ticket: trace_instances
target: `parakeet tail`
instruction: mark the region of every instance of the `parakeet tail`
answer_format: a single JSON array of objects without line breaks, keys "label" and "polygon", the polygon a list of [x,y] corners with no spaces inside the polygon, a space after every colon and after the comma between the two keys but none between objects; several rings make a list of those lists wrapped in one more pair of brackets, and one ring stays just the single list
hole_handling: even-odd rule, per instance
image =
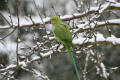
[{"label": "parakeet tail", "polygon": [[78,70],[77,66],[75,62],[75,59],[74,58],[70,47],[66,46],[69,56],[72,62],[76,72],[78,79],[80,80],[80,74]]}]

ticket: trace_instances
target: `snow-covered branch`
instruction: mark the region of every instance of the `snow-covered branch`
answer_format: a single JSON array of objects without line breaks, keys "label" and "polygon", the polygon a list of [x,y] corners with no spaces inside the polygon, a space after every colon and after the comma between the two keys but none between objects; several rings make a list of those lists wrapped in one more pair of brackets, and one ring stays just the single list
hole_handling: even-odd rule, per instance
[{"label": "snow-covered branch", "polygon": [[77,32],[75,33],[79,33],[91,30],[95,28],[98,29],[96,28],[104,27],[108,25],[109,26],[116,25],[120,25],[120,19],[111,19],[113,20],[108,20],[99,22],[97,21],[93,22],[88,25],[88,22],[84,23],[86,24],[80,24],[76,26],[80,28],[79,29],[75,31]]},{"label": "snow-covered branch", "polygon": [[[46,25],[51,23],[50,22],[50,17],[45,17],[48,16],[52,16],[48,14],[47,15],[43,14],[42,13],[41,11],[35,12],[38,14],[34,14],[37,16],[32,16],[32,11],[31,9],[31,14],[26,14],[30,16],[24,17],[26,16],[19,15],[19,24],[18,21],[18,17],[16,17],[12,15],[5,12],[1,12],[0,15],[6,25],[0,25],[1,35],[1,40],[0,38],[1,43],[0,47],[3,52],[1,51],[3,53],[7,53],[5,54],[10,55],[8,63],[5,63],[5,61],[0,55],[0,74],[6,77],[7,78],[11,78],[15,79],[16,73],[20,70],[24,70],[33,74],[33,76],[36,75],[36,76],[45,80],[49,80],[49,78],[37,68],[40,66],[41,67],[42,62],[47,59],[50,58],[56,58],[52,55],[56,54],[57,55],[60,53],[66,53],[66,48],[62,45],[58,43],[54,37],[52,32],[51,31],[51,25]],[[70,15],[66,15],[60,16],[61,20],[64,21],[69,21],[68,25],[70,25],[70,31],[72,35],[73,39],[73,43],[75,47],[71,49],[75,58],[76,62],[77,65],[80,70],[80,74],[84,74],[80,77],[84,79],[84,80],[89,79],[88,74],[91,70],[89,66],[94,66],[93,68],[97,69],[95,70],[97,71],[92,70],[96,73],[97,72],[100,76],[100,77],[106,80],[107,80],[110,75],[105,65],[102,60],[102,51],[99,52],[98,47],[97,49],[98,45],[100,48],[101,44],[105,45],[120,46],[120,38],[112,33],[112,29],[110,30],[109,26],[113,28],[117,25],[117,29],[120,25],[120,17],[118,11],[119,13],[120,7],[120,3],[117,2],[113,0],[107,0],[102,2],[106,2],[104,3],[98,1],[100,0],[95,0],[95,3],[91,3],[94,1],[88,2],[79,2],[79,0],[74,0],[75,3],[77,8],[78,13],[74,13]],[[18,51],[18,60],[16,61],[15,51],[17,47],[18,48],[17,53]],[[99,28],[104,28],[104,26],[106,31],[102,32],[104,31],[99,30]],[[105,37],[104,36],[107,32],[111,35]],[[20,28],[18,31],[18,23]],[[16,48],[16,43],[19,44]],[[57,14],[57,10],[53,10],[56,12]],[[18,32],[18,35],[15,33]],[[78,63],[77,61],[76,59],[78,59]],[[17,64],[16,62],[18,62],[18,66]],[[37,4],[36,7],[37,9]],[[85,61],[80,61],[83,60]],[[84,66],[82,65],[85,64]],[[28,66],[31,65],[33,66]]]},{"label": "snow-covered branch", "polygon": [[91,57],[91,61],[95,62],[93,63],[96,64],[97,74],[98,74],[106,80],[108,80],[109,73],[107,71],[104,64],[99,60],[99,55],[95,53],[91,50],[90,49],[90,53],[89,53]]},{"label": "snow-covered branch", "polygon": [[[109,3],[105,4],[100,7],[91,7],[90,10],[88,10],[82,13],[75,13],[71,15],[66,15],[59,17],[64,21],[69,21],[75,19],[81,18],[87,16],[91,14],[97,14],[95,13],[99,14],[105,11],[106,10],[120,10],[120,3]],[[20,28],[27,27],[35,27],[40,25],[49,24],[50,24],[50,18],[49,17],[45,18],[44,17],[42,21],[39,17],[32,17],[32,21],[31,18],[27,17],[29,18],[23,17],[25,18],[21,17],[20,20]],[[9,23],[10,26],[5,25],[7,26],[0,26],[0,30],[10,29],[13,28],[17,28],[18,27],[17,24],[16,20],[17,22],[17,17],[14,17],[12,16],[14,24],[13,22],[11,25]],[[4,13],[4,17],[8,20],[10,21],[9,16],[9,14]]]},{"label": "snow-covered branch", "polygon": [[82,46],[95,45],[100,44],[104,44],[111,45],[120,46],[120,38],[117,38],[113,35],[110,37],[105,38],[102,34],[98,33],[94,36],[96,36],[96,40],[94,37],[90,39],[91,38],[80,37],[76,39],[73,40],[73,44],[76,44],[77,46],[77,44]]}]

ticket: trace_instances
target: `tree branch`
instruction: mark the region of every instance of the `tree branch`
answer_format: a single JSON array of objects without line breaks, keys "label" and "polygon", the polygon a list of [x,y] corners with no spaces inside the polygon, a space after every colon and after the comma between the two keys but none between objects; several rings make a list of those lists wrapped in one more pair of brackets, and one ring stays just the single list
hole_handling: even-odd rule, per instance
[{"label": "tree branch", "polygon": [[[74,19],[78,19],[89,15],[91,14],[95,14],[98,13],[98,14],[105,10],[120,10],[120,3],[110,3],[108,4],[108,3],[103,5],[99,8],[100,7],[91,7],[89,11],[86,11],[82,13],[76,13],[72,15],[69,15],[61,16],[61,19],[64,21],[69,21]],[[34,21],[35,23],[34,24],[31,22],[32,23],[28,22],[30,23],[26,25],[26,24],[21,23],[19,27],[21,28],[26,27],[35,27],[41,25],[43,25],[43,22],[42,21],[38,22],[39,21]],[[14,27],[8,26],[0,26],[0,30],[2,30],[14,28],[18,28],[18,25],[14,25]],[[50,18],[44,18],[43,20],[45,24],[50,24]],[[109,6],[104,6],[107,5]]]}]

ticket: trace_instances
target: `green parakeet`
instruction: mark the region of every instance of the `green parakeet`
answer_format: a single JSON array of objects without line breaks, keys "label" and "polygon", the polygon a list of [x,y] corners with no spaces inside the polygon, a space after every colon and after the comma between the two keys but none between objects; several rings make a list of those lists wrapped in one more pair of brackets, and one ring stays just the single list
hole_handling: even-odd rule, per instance
[{"label": "green parakeet", "polygon": [[67,24],[63,23],[61,19],[57,16],[53,16],[50,20],[51,20],[52,27],[52,31],[57,41],[65,45],[68,52],[70,58],[74,66],[78,79],[80,80],[80,75],[75,62],[71,49],[72,45],[72,41],[73,39],[71,33],[70,35],[69,26]]}]

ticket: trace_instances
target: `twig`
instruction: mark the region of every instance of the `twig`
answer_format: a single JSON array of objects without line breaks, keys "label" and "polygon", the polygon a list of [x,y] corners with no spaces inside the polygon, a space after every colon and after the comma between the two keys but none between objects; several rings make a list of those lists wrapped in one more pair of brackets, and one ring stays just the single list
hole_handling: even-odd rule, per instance
[{"label": "twig", "polygon": [[17,29],[15,29],[13,30],[5,36],[2,38],[0,40],[3,40],[9,36],[13,33],[15,33],[13,32]]},{"label": "twig", "polygon": [[0,13],[0,15],[9,25],[10,26],[11,26],[10,22],[6,19],[2,13]]},{"label": "twig", "polygon": [[19,64],[19,55],[18,51],[19,41],[19,29],[20,25],[19,27],[20,23],[19,20],[20,22],[19,17],[19,8],[18,10],[19,6],[19,0],[16,0],[16,12],[18,19],[18,26],[17,31],[18,29],[17,34],[17,44],[16,49],[17,61],[17,67]]}]

